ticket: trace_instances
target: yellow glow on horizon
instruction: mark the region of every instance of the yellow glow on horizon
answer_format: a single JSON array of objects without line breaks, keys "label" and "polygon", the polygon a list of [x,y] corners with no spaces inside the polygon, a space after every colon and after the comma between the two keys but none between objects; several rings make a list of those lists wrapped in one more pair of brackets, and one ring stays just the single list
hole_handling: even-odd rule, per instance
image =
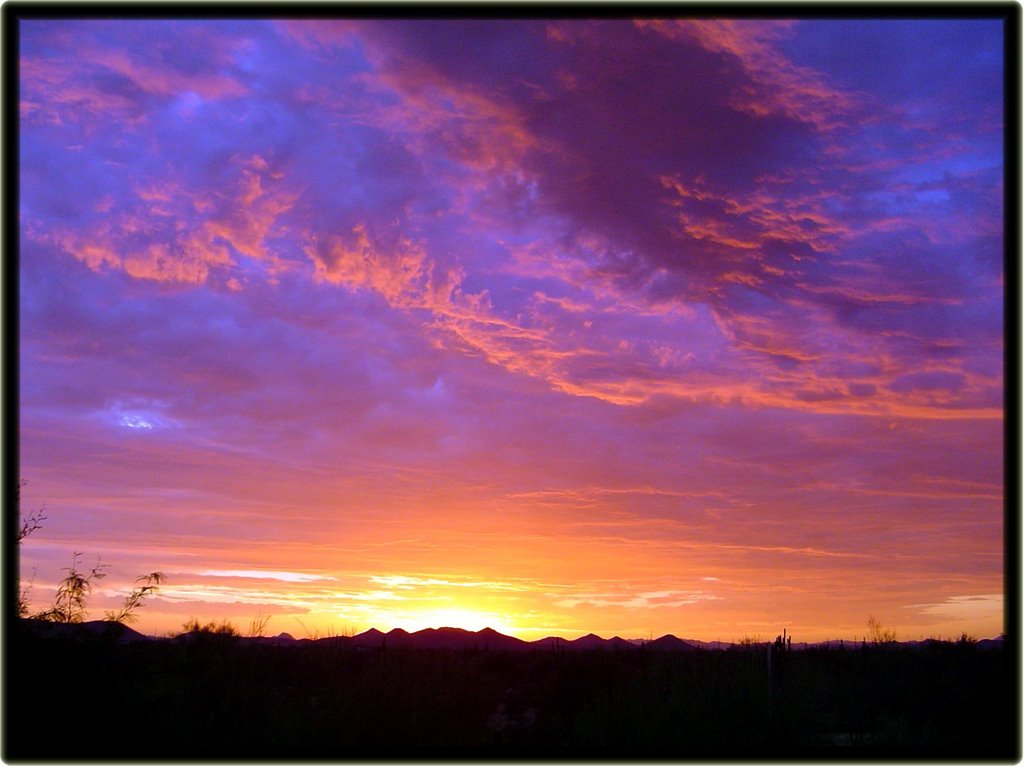
[{"label": "yellow glow on horizon", "polygon": [[400,628],[412,633],[423,629],[448,627],[474,631],[490,628],[506,635],[515,635],[520,629],[505,616],[491,612],[457,607],[446,607],[438,609],[427,609],[417,612],[407,612],[397,611],[389,613],[380,613],[385,623],[391,628]]},{"label": "yellow glow on horizon", "polygon": [[[396,628],[410,632],[448,627],[476,632],[486,628],[530,642],[551,635],[571,640],[592,632],[604,638],[644,639],[669,634],[685,639],[737,641],[748,635],[774,636],[786,626],[796,641],[854,640],[865,635],[867,614],[875,614],[902,639],[969,634],[991,639],[1003,631],[1003,598],[996,585],[984,581],[971,590],[929,600],[927,593],[881,605],[862,600],[841,612],[827,600],[795,589],[784,618],[762,614],[761,586],[744,571],[732,574],[716,560],[670,579],[582,579],[576,576],[571,584],[557,579],[565,574],[536,569],[509,579],[476,567],[461,575],[449,568],[427,568],[400,575],[315,569],[316,574],[288,568],[285,561],[272,561],[273,569],[258,569],[242,558],[229,569],[183,568],[146,605],[133,628],[149,635],[177,635],[190,617],[204,622],[228,620],[244,635],[261,616],[271,615],[264,627],[266,636],[286,632],[298,638],[359,634],[372,628],[385,633]],[[800,561],[775,570],[795,582],[803,566],[814,566],[823,578],[831,573],[831,561],[797,551],[772,549],[764,554],[780,558],[783,567],[796,555]],[[133,584],[126,579],[97,590],[89,619],[98,619],[102,609],[118,604]],[[34,582],[37,611],[46,608],[57,583]],[[636,558],[622,555],[622,570],[639,569]],[[558,549],[563,554],[576,553],[563,542]],[[829,613],[829,620],[823,623],[819,615]],[[644,563],[658,556],[657,548]],[[580,559],[566,554],[562,560]]]}]

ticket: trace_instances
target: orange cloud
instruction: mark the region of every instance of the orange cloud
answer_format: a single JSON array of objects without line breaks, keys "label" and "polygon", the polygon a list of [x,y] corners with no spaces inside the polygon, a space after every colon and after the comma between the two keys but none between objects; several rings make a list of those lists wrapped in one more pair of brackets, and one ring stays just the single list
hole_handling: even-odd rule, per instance
[{"label": "orange cloud", "polygon": [[336,235],[323,242],[314,236],[305,251],[314,264],[317,279],[355,289],[367,289],[378,293],[395,306],[404,307],[426,307],[430,304],[428,287],[430,280],[429,266],[424,249],[407,238],[401,238],[392,250],[385,252],[371,240],[365,225],[359,224],[354,227],[348,240]]}]

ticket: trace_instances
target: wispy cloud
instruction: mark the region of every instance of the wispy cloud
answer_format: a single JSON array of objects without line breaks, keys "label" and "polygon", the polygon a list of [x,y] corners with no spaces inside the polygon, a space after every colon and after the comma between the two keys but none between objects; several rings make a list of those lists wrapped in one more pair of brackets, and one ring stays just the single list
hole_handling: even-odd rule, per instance
[{"label": "wispy cloud", "polygon": [[220,577],[235,578],[266,579],[287,582],[312,582],[337,579],[333,577],[297,572],[262,570],[203,570],[196,573],[205,577]]}]

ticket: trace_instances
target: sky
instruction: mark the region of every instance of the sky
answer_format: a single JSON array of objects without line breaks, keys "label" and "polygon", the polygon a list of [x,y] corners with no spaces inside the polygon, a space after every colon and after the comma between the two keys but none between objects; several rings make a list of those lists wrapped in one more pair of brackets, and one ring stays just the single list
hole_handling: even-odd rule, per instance
[{"label": "sky", "polygon": [[905,639],[1003,632],[1004,417],[1003,32],[1000,20],[789,20],[609,18],[558,20],[20,20],[19,25],[19,464],[22,510],[45,508],[46,522],[21,545],[21,573],[36,609],[44,609],[77,552],[80,567],[106,566],[88,602],[93,619],[116,607],[140,575],[159,570],[168,580],[139,612],[138,631],[167,636],[189,619],[233,621],[242,631],[263,614],[268,634],[335,635],[374,628],[491,627],[529,640],[549,635],[768,640],[786,628],[796,641],[863,637],[870,616]]}]

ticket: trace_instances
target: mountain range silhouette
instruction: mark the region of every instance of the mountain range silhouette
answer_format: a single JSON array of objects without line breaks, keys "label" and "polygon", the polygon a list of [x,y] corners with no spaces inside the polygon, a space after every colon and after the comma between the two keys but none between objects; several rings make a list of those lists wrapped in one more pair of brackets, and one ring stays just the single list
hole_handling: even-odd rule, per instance
[{"label": "mountain range silhouette", "polygon": [[[650,651],[686,652],[733,648],[739,644],[719,641],[708,642],[696,639],[682,639],[669,633],[653,640],[637,639],[624,639],[618,636],[606,639],[592,633],[573,639],[551,636],[532,641],[528,641],[503,634],[489,627],[476,631],[452,627],[422,629],[411,633],[401,628],[395,628],[385,633],[375,628],[350,636],[331,636],[319,638],[297,638],[286,632],[270,637],[232,636],[240,642],[275,645],[287,645],[325,642],[365,649],[405,648],[459,650],[531,651],[543,650],[558,652],[603,650],[608,651],[632,651],[643,649]],[[121,643],[168,640],[177,641],[194,640],[201,631],[191,631],[169,638],[148,636],[122,624],[105,621],[90,621],[74,624],[65,624],[29,619],[23,621],[35,634],[43,636],[107,636]],[[827,640],[819,642],[793,642],[791,649],[844,645],[853,649],[859,643],[854,641]],[[1004,638],[1000,637],[980,640],[976,644],[982,648],[1002,647]],[[920,640],[898,642],[904,646],[925,646],[938,642],[932,638]]]}]

